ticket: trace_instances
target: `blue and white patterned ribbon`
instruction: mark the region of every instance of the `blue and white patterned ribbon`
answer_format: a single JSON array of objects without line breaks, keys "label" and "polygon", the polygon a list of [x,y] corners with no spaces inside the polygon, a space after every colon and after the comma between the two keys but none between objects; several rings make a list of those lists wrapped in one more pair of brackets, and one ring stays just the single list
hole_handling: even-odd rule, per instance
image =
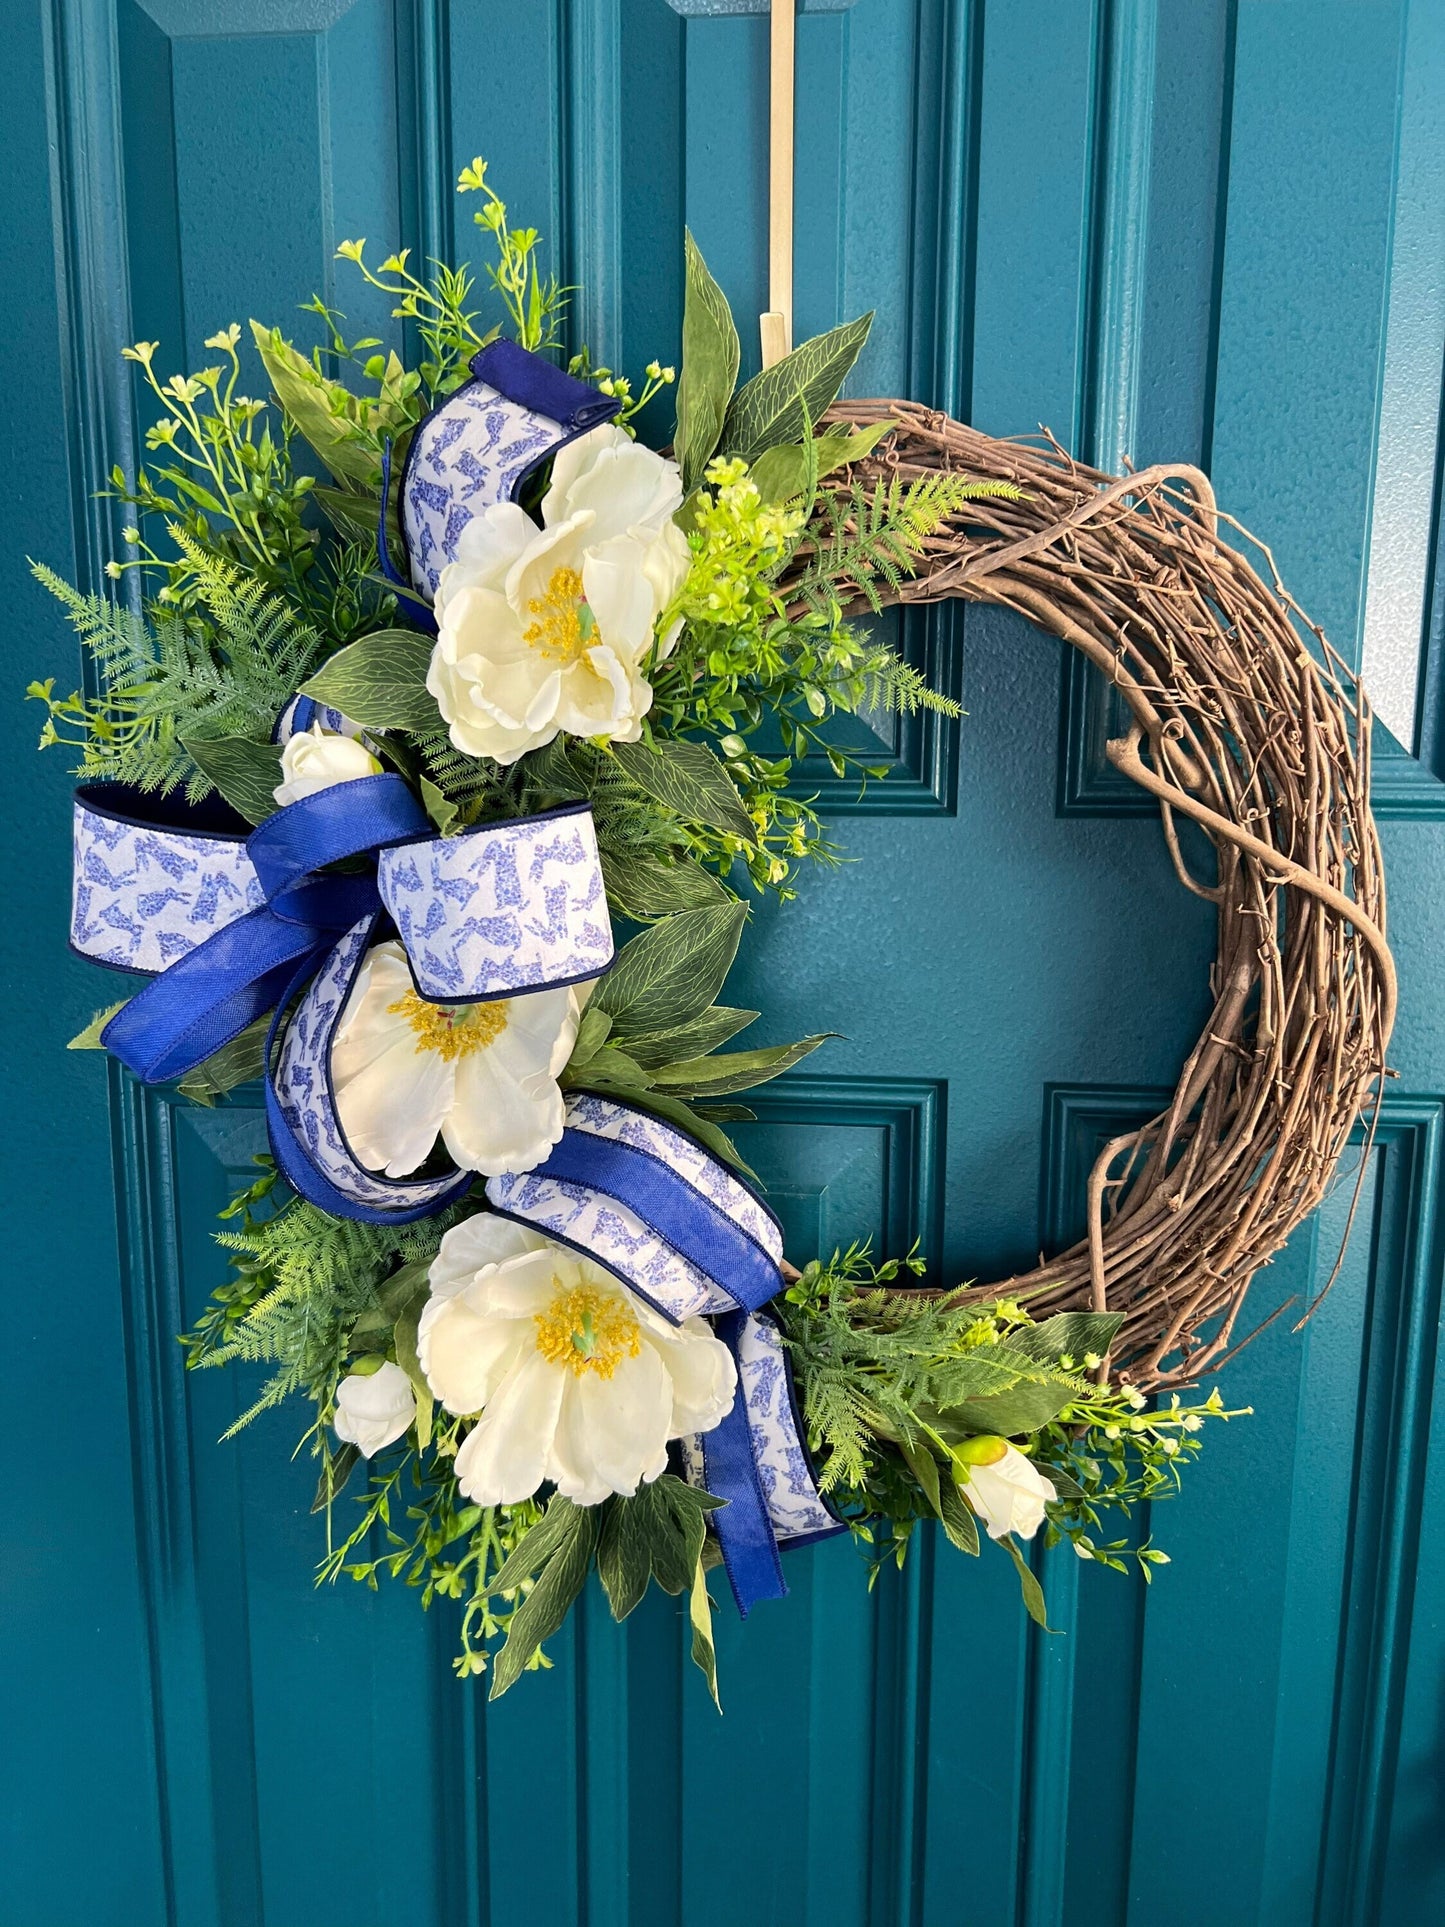
[{"label": "blue and white patterned ribbon", "polygon": [[[113,966],[155,976],[106,1026],[101,1041],[148,1083],[183,1077],[268,1010],[283,1008],[308,985],[290,1024],[273,1023],[268,1117],[278,1161],[297,1190],[339,1215],[398,1222],[431,1211],[471,1183],[468,1174],[400,1181],[377,1177],[355,1160],[336,1120],[328,1061],[336,1027],[383,906],[393,912],[420,994],[440,1003],[497,999],[594,978],[612,961],[612,937],[592,820],[585,804],[439,839],[401,777],[384,773],[333,786],[279,809],[253,832],[223,807],[149,798],[111,786],[84,787],[75,798],[72,946]],[[364,874],[339,874],[328,866],[361,855],[375,860]]]},{"label": "blue and white patterned ribbon", "polygon": [[470,1171],[449,1171],[437,1177],[396,1179],[380,1176],[363,1166],[349,1144],[339,1118],[331,1072],[331,1051],[350,991],[367,954],[379,918],[373,915],[360,919],[333,948],[306,987],[289,1022],[278,1009],[268,1048],[266,1099],[269,1136],[280,1172],[297,1192],[332,1215],[395,1224],[434,1213],[463,1195],[473,1182]]},{"label": "blue and white patterned ribbon", "polygon": [[[514,343],[500,338],[480,351],[470,362],[473,378],[439,404],[417,427],[410,443],[400,485],[399,520],[412,587],[427,605],[434,601],[442,569],[456,559],[457,542],[469,522],[491,503],[514,499],[525,480],[562,447],[615,416],[621,403]],[[380,546],[383,569],[401,587],[387,555],[383,519]]]},{"label": "blue and white patterned ribbon", "polygon": [[323,704],[310,696],[299,694],[291,699],[279,716],[273,732],[273,742],[284,746],[295,734],[317,728],[329,734],[343,735],[361,742],[375,754],[377,744],[368,732],[337,709]]},{"label": "blue and white patterned ribbon", "polygon": [[739,1395],[730,1414],[708,1435],[681,1443],[686,1476],[729,1502],[714,1519],[734,1595],[744,1616],[756,1601],[786,1593],[777,1553],[780,1543],[802,1543],[844,1529],[827,1508],[810,1471],[778,1328],[759,1311],[782,1287],[782,1233],[775,1217],[748,1186],[690,1137],[647,1113],[591,1093],[571,1098],[563,1137],[546,1162],[530,1173],[492,1178],[485,1188],[490,1206],[599,1261],[669,1319],[708,1314],[738,1362]]},{"label": "blue and white patterned ribbon", "polygon": [[523,819],[485,825],[447,838],[430,837],[381,851],[378,866],[378,890],[405,946],[419,993],[434,1002],[460,1003],[582,982],[602,974],[613,958],[613,940],[592,815],[584,803]]},{"label": "blue and white patterned ribbon", "polygon": [[161,972],[220,928],[264,904],[264,893],[246,848],[246,825],[224,805],[168,807],[119,785],[95,784],[77,790],[73,808],[73,875],[71,945],[82,954],[116,968],[151,974]]}]

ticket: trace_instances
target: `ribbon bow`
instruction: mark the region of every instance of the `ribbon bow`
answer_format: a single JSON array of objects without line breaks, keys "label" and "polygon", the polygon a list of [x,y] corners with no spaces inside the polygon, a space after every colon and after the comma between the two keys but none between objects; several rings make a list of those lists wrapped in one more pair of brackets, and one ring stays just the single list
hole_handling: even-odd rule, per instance
[{"label": "ribbon bow", "polygon": [[845,1529],[825,1505],[809,1465],[781,1338],[762,1308],[782,1289],[782,1233],[776,1217],[747,1185],[692,1139],[647,1113],[593,1094],[572,1097],[562,1138],[547,1160],[532,1172],[489,1179],[485,1192],[491,1208],[599,1260],[673,1323],[698,1314],[711,1315],[716,1333],[734,1354],[739,1392],[728,1415],[710,1432],[681,1442],[684,1475],[728,1503],[713,1516],[730,1584],[742,1616],[758,1601],[787,1594],[779,1557],[781,1545],[807,1543]]},{"label": "ribbon bow", "polygon": [[423,810],[399,775],[382,774],[331,787],[279,809],[246,838],[246,852],[265,900],[178,958],[108,1022],[100,1041],[145,1083],[167,1082],[195,1068],[277,1004],[295,981],[309,977],[344,932],[382,909],[374,866],[367,874],[318,874],[331,865],[425,834],[430,826]]},{"label": "ribbon bow", "polygon": [[[146,1083],[168,1082],[194,1068],[269,1011],[276,1010],[266,1053],[268,1122],[276,1161],[295,1189],[333,1215],[400,1223],[435,1210],[468,1187],[470,1173],[406,1180],[384,1179],[357,1162],[338,1123],[330,1073],[330,1047],[352,984],[385,911],[397,926],[420,995],[449,1005],[498,998],[594,978],[611,963],[612,936],[590,810],[580,805],[441,838],[400,776],[381,774],[336,785],[283,807],[247,835],[213,809],[157,804],[111,785],[84,788],[76,794],[73,946],[104,963],[158,975],[105,1026],[101,1041]],[[346,873],[330,867],[345,862],[365,864]]]}]

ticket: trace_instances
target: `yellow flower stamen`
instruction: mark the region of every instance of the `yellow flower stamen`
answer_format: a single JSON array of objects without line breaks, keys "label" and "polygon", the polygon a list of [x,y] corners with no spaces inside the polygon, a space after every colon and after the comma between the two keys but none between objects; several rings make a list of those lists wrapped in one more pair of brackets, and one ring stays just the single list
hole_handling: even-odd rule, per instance
[{"label": "yellow flower stamen", "polygon": [[592,1286],[566,1287],[554,1276],[556,1292],[545,1312],[535,1314],[538,1352],[548,1361],[565,1367],[578,1377],[590,1371],[604,1380],[611,1378],[621,1360],[638,1356],[641,1348],[640,1326],[634,1310],[619,1293]]},{"label": "yellow flower stamen", "polygon": [[417,1037],[416,1051],[434,1051],[450,1062],[488,1046],[507,1028],[506,1002],[488,1002],[459,1006],[432,1003],[423,999],[414,991],[407,991],[401,998],[387,1006],[388,1013],[404,1017]]},{"label": "yellow flower stamen", "polygon": [[582,577],[577,569],[560,566],[551,574],[544,596],[528,599],[527,612],[536,618],[523,632],[523,641],[545,656],[566,663],[577,662],[591,645],[596,624],[585,598]]}]

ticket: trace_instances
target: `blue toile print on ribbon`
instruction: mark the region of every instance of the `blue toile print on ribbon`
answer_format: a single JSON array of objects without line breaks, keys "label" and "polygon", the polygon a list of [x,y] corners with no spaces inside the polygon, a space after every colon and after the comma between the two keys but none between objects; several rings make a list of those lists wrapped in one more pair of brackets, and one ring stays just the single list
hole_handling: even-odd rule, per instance
[{"label": "blue toile print on ribbon", "polygon": [[782,1289],[782,1232],[774,1214],[743,1181],[686,1134],[641,1110],[590,1093],[570,1099],[564,1135],[547,1160],[530,1173],[492,1178],[485,1187],[489,1206],[602,1263],[674,1323],[693,1315],[710,1315],[737,1362],[740,1392],[729,1415],[710,1434],[680,1442],[683,1471],[690,1481],[729,1501],[712,1519],[739,1611],[786,1592],[778,1553],[781,1544],[803,1544],[845,1529],[823,1502],[808,1461],[787,1363],[776,1325],[760,1309]]},{"label": "blue toile print on ribbon", "polygon": [[[379,534],[379,558],[386,577],[414,603],[427,607],[434,601],[442,569],[456,559],[458,541],[468,524],[491,503],[516,499],[526,480],[561,448],[616,416],[621,402],[513,342],[500,338],[478,352],[470,362],[473,378],[440,403],[414,430],[400,482],[398,514],[408,573],[404,577],[389,556],[384,511]],[[383,504],[389,498],[390,454],[383,475]]]},{"label": "blue toile print on ribbon", "polygon": [[[223,806],[161,801],[105,784],[80,789],[74,804],[73,948],[114,967],[156,975],[105,1027],[101,1042],[147,1083],[182,1077],[268,1012],[276,1011],[268,1054],[268,1120],[277,1161],[296,1190],[337,1215],[397,1223],[433,1211],[469,1186],[469,1172],[416,1181],[382,1178],[359,1164],[339,1128],[330,1077],[330,1048],[352,983],[385,911],[395,918],[419,994],[437,1003],[499,999],[595,978],[611,963],[613,943],[591,812],[581,804],[440,839],[402,778],[383,774],[340,783],[279,809],[253,831]],[[360,857],[364,866],[341,873],[331,866]]]}]

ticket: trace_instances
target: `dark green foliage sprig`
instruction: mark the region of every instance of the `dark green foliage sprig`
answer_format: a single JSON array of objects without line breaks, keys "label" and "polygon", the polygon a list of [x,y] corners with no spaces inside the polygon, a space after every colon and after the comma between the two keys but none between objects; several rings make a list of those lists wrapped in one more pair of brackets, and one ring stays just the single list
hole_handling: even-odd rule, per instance
[{"label": "dark green foliage sprig", "polygon": [[[509,1602],[526,1587],[525,1595],[508,1615],[506,1640],[495,1659],[489,1698],[500,1698],[540,1656],[543,1644],[560,1629],[593,1569],[597,1570],[614,1620],[621,1622],[636,1608],[653,1582],[670,1595],[689,1593],[693,1659],[705,1675],[715,1702],[718,1696],[706,1573],[707,1519],[722,1502],[666,1472],[630,1497],[615,1497],[591,1507],[580,1507],[555,1494],[544,1515],[519,1541],[491,1583],[491,1594]],[[485,1659],[477,1653],[471,1669],[480,1671]]]}]

